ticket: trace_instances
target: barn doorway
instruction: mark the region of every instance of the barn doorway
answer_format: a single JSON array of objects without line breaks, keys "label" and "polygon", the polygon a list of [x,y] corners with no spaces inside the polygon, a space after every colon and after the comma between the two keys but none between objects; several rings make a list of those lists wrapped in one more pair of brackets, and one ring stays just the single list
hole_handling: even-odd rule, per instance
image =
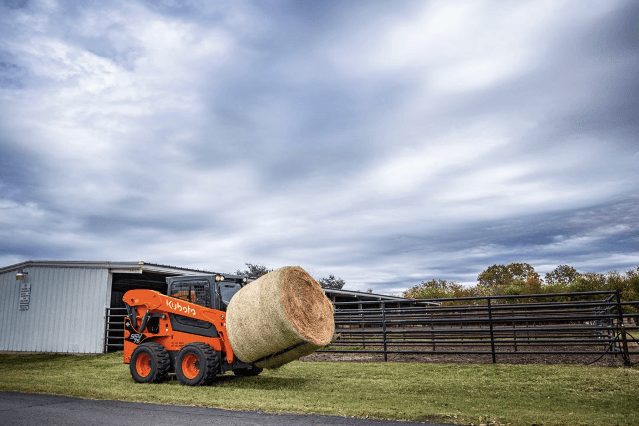
[{"label": "barn doorway", "polygon": [[176,274],[164,274],[145,271],[141,273],[112,273],[112,284],[110,306],[107,310],[106,315],[104,345],[104,353],[109,353],[122,350],[124,346],[124,319],[126,315],[125,303],[122,300],[123,295],[128,291],[132,289],[148,289],[157,291],[166,294],[167,288],[166,278]]}]

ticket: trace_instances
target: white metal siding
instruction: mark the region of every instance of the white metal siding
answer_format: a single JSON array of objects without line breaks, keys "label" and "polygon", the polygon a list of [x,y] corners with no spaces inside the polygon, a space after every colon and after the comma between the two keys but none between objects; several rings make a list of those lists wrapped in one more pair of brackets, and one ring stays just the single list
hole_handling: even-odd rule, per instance
[{"label": "white metal siding", "polygon": [[35,266],[23,269],[28,273],[26,282],[31,283],[30,309],[26,311],[19,311],[19,294],[20,282],[15,279],[16,270],[0,273],[0,350],[5,351],[59,352],[68,353],[102,353],[103,347],[105,316],[105,308],[110,304],[109,269],[101,269],[41,267]]}]

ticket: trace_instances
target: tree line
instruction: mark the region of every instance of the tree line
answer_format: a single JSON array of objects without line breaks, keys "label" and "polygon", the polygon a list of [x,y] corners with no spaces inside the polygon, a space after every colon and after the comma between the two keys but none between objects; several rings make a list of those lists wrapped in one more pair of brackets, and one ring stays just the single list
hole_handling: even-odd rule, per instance
[{"label": "tree line", "polygon": [[[507,265],[495,264],[480,273],[474,286],[466,287],[454,281],[435,279],[424,281],[404,291],[401,296],[408,298],[425,299],[435,299],[469,297],[509,296],[598,291],[610,291],[619,290],[622,301],[639,301],[639,266],[622,273],[615,271],[604,273],[588,272],[580,273],[574,267],[567,265],[559,265],[553,271],[546,273],[543,279],[535,270],[533,266],[527,263],[512,263]],[[246,269],[235,270],[235,275],[246,275],[254,279],[274,270],[261,264],[245,262]],[[346,284],[345,280],[331,274],[317,280],[323,288],[342,289]]]},{"label": "tree line", "polygon": [[613,271],[604,274],[593,272],[580,273],[570,265],[560,265],[542,278],[529,263],[512,263],[508,265],[492,265],[478,275],[476,286],[465,287],[456,282],[438,279],[423,281],[419,284],[408,289],[402,293],[402,297],[425,299],[471,297],[480,297],[502,295],[524,295],[619,290],[621,297],[623,301],[639,301],[639,266],[624,273]]}]

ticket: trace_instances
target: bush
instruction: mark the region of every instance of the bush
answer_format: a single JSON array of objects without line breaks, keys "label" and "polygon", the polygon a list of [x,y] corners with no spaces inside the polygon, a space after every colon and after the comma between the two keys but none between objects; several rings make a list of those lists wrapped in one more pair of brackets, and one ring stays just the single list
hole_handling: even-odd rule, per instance
[{"label": "bush", "polygon": [[403,297],[419,299],[447,298],[456,297],[460,296],[454,296],[455,291],[460,291],[464,288],[459,284],[453,281],[439,280],[434,279],[429,281],[423,281],[419,284],[401,293]]},{"label": "bush", "polygon": [[568,287],[569,292],[583,292],[596,291],[598,287],[603,287],[600,283],[588,279],[584,276],[576,278]]},{"label": "bush", "polygon": [[515,280],[509,285],[503,288],[502,293],[504,295],[519,295],[524,294],[524,292],[526,288],[526,282],[522,280]]}]

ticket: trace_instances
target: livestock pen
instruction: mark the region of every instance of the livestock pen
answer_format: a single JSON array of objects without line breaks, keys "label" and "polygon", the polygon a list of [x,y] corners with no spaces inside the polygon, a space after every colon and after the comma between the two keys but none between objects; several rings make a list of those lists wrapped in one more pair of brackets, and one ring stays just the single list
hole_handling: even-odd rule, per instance
[{"label": "livestock pen", "polygon": [[329,346],[318,352],[327,353],[341,353],[380,354],[386,362],[389,354],[417,355],[488,355],[494,364],[504,355],[522,357],[532,355],[590,356],[594,361],[606,356],[619,357],[626,366],[632,364],[632,357],[639,354],[636,336],[638,314],[634,313],[639,302],[622,302],[618,291],[598,291],[592,292],[509,296],[468,297],[451,299],[415,300],[414,306],[405,307],[389,301],[335,303],[336,336]]}]

